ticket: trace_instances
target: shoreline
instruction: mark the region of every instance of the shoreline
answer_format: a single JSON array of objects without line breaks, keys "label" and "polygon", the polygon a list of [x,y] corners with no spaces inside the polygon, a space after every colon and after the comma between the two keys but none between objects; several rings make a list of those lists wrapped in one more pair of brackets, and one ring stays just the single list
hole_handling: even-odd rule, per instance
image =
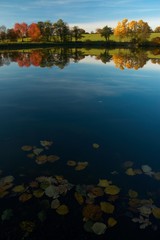
[{"label": "shoreline", "polygon": [[26,42],[4,43],[0,43],[0,50],[16,50],[23,49],[42,48],[51,48],[55,47],[72,48],[102,48],[102,47],[114,49],[112,48],[124,48],[128,49],[147,48],[147,49],[152,48],[160,48],[160,44],[156,44],[152,42],[147,42],[140,45],[137,45],[130,42],[115,42],[111,41],[107,42],[101,41],[91,41],[87,42],[44,42]]}]

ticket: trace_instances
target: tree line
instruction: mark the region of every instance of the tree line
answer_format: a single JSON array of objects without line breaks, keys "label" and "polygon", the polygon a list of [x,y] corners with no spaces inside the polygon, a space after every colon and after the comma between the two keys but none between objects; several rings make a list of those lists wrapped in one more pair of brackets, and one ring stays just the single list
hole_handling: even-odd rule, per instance
[{"label": "tree line", "polygon": [[[29,38],[29,41],[36,42],[36,41],[53,42],[51,41],[60,42],[70,42],[74,40],[75,42],[80,41],[85,33],[86,33],[84,29],[75,26],[71,28],[68,24],[61,19],[60,18],[57,22],[53,23],[50,21],[40,21],[36,23],[31,23],[29,26],[26,22],[20,23],[15,23],[13,28],[7,29],[4,25],[0,26],[0,41],[2,42],[7,40],[12,41],[18,41],[20,38],[22,42]],[[156,27],[155,30],[152,30],[148,23],[141,20],[137,21],[133,20],[129,22],[128,19],[123,19],[120,23],[119,21],[115,28],[112,28],[106,25],[106,26],[102,28],[96,29],[96,33],[98,33],[108,41],[110,40],[110,36],[113,35],[119,38],[119,41],[125,40],[126,41],[136,43],[141,43],[147,40],[150,36],[152,32],[156,32],[160,33],[160,26]],[[158,37],[152,40],[159,43],[160,43],[160,38]]]}]

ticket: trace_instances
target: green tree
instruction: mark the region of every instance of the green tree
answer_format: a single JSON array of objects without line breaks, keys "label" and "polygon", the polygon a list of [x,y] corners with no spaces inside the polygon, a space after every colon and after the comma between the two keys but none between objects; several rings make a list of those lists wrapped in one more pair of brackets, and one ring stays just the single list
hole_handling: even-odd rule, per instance
[{"label": "green tree", "polygon": [[65,42],[70,40],[71,38],[71,34],[68,24],[62,21],[64,20],[60,19],[55,23],[53,25],[53,34],[58,37],[61,42]]},{"label": "green tree", "polygon": [[77,40],[83,38],[83,34],[85,33],[85,30],[77,27],[78,26],[74,26],[72,30],[71,29],[72,37],[76,38],[75,39],[75,42],[79,41]]},{"label": "green tree", "polygon": [[159,33],[160,33],[160,26],[157,26],[154,31],[154,32]]},{"label": "green tree", "polygon": [[111,28],[107,26],[105,26],[105,27],[101,29],[100,33],[102,37],[104,37],[106,41],[109,41],[110,35],[113,33],[112,28]]},{"label": "green tree", "polygon": [[53,35],[53,26],[51,22],[49,21],[47,21],[43,22],[41,21],[37,23],[39,28],[41,32],[42,37],[46,40],[49,41],[51,40],[51,36]]}]

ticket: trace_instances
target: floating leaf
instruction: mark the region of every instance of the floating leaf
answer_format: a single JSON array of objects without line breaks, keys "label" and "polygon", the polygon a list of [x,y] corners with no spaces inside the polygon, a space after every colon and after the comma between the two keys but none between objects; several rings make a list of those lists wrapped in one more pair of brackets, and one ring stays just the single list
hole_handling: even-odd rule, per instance
[{"label": "floating leaf", "polygon": [[68,214],[69,210],[67,206],[63,204],[64,205],[60,205],[56,210],[57,213],[61,215],[65,215]]},{"label": "floating leaf", "polygon": [[101,146],[99,144],[95,143],[93,143],[92,146],[94,149],[97,149]]},{"label": "floating leaf", "polygon": [[155,207],[155,208],[152,209],[152,214],[153,214],[155,218],[160,219],[160,208]]},{"label": "floating leaf", "polygon": [[90,220],[88,219],[95,221],[99,220],[101,218],[102,214],[102,212],[100,206],[92,204],[87,204],[89,205],[86,205],[83,209],[82,213],[86,220]]},{"label": "floating leaf", "polygon": [[53,209],[57,209],[60,205],[60,201],[58,199],[54,199],[51,203],[51,208]]},{"label": "floating leaf", "polygon": [[111,183],[112,185],[112,182],[105,179],[99,179],[99,181],[98,186],[102,187],[106,187],[110,185]]},{"label": "floating leaf", "polygon": [[59,197],[58,187],[52,185],[48,186],[45,190],[45,194],[49,197],[54,197],[55,198]]},{"label": "floating leaf", "polygon": [[112,217],[110,217],[107,222],[108,223],[108,227],[112,227],[116,225],[117,223],[117,221]]},{"label": "floating leaf", "polygon": [[1,181],[3,184],[7,184],[13,182],[14,181],[14,177],[10,175],[8,176],[7,176],[1,179]]},{"label": "floating leaf", "polygon": [[105,195],[104,194],[104,192],[102,188],[98,187],[95,187],[91,189],[91,193],[95,196],[97,197]]},{"label": "floating leaf", "polygon": [[138,197],[138,193],[135,191],[131,189],[128,191],[128,194],[131,199],[132,198],[137,198]]},{"label": "floating leaf", "polygon": [[36,157],[36,163],[39,164],[43,164],[47,162],[47,155],[40,155]]},{"label": "floating leaf", "polygon": [[25,202],[32,198],[32,194],[27,193],[23,193],[19,198],[19,199],[21,202]]},{"label": "floating leaf", "polygon": [[105,223],[97,222],[93,224],[92,229],[95,234],[100,235],[104,234],[107,228],[108,227],[104,224]]},{"label": "floating leaf", "polygon": [[2,221],[7,220],[11,220],[9,219],[13,216],[13,212],[12,209],[8,209],[4,210],[1,216]]},{"label": "floating leaf", "polygon": [[136,175],[135,171],[131,168],[128,168],[125,173],[130,176],[132,176]]},{"label": "floating leaf", "polygon": [[149,216],[152,212],[151,207],[147,206],[142,206],[138,208],[139,211],[141,215],[146,216],[144,217],[149,217]]},{"label": "floating leaf", "polygon": [[67,160],[67,165],[70,166],[76,166],[77,162],[76,164],[76,161],[70,160],[68,162]]},{"label": "floating leaf", "polygon": [[152,171],[152,168],[150,166],[146,165],[142,165],[141,167],[144,173],[148,173]]},{"label": "floating leaf", "polygon": [[83,196],[79,193],[77,192],[74,193],[75,198],[80,205],[82,205],[84,202]]},{"label": "floating leaf", "polygon": [[33,147],[28,145],[25,145],[20,148],[24,151],[31,151]]},{"label": "floating leaf", "polygon": [[108,214],[112,214],[114,212],[115,206],[108,202],[100,202],[100,206],[102,211]]},{"label": "floating leaf", "polygon": [[132,167],[134,163],[131,161],[127,161],[123,163],[123,167],[126,168],[131,168]]},{"label": "floating leaf", "polygon": [[44,149],[42,148],[34,148],[33,151],[34,154],[38,156]]},{"label": "floating leaf", "polygon": [[19,193],[24,192],[25,188],[24,185],[19,185],[15,186],[12,190],[14,192]]},{"label": "floating leaf", "polygon": [[84,169],[88,166],[88,162],[78,162],[76,168],[75,166],[75,170],[79,171]]},{"label": "floating leaf", "polygon": [[54,143],[51,141],[43,140],[41,141],[40,142],[41,146],[45,147],[49,147]]},{"label": "floating leaf", "polygon": [[44,191],[42,189],[38,189],[33,191],[33,196],[37,197],[35,198],[40,198],[44,195]]},{"label": "floating leaf", "polygon": [[104,191],[106,194],[115,195],[119,193],[120,192],[120,188],[115,185],[110,185],[106,187]]},{"label": "floating leaf", "polygon": [[60,157],[56,155],[49,155],[47,159],[47,161],[52,162],[54,162],[60,159]]}]

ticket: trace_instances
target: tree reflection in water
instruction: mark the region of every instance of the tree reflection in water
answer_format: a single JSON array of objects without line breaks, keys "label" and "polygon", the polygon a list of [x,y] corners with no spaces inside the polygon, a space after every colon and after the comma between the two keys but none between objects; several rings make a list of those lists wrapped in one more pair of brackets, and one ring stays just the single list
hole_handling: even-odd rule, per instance
[{"label": "tree reflection in water", "polygon": [[[62,69],[67,66],[71,62],[78,62],[90,54],[87,54],[87,50],[74,48],[54,48],[50,49],[36,49],[32,50],[10,51],[4,51],[0,53],[0,66],[8,65],[12,62],[17,62],[19,67],[28,67],[32,66],[39,67],[51,67],[56,66]],[[151,59],[152,64],[160,64],[160,60],[159,56],[160,54],[159,50],[155,49],[151,50],[150,52],[139,49],[131,49],[133,50],[125,49],[117,49],[113,50],[105,49],[99,49],[99,52],[94,55],[94,50],[91,56],[95,56],[95,60],[101,60],[105,64],[112,60],[116,67],[122,70],[126,69],[136,69],[143,68],[147,61]],[[152,58],[149,57],[151,54]]]}]

